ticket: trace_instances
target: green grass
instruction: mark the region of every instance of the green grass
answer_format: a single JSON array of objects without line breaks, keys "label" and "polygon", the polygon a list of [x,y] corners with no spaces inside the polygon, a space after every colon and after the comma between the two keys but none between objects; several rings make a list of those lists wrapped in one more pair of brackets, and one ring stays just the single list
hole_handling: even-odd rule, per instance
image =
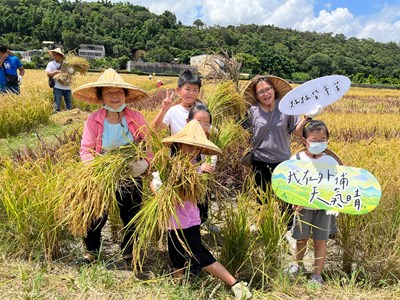
[{"label": "green grass", "polygon": [[14,152],[25,147],[35,148],[40,142],[41,139],[46,142],[50,142],[55,140],[55,136],[59,136],[61,134],[66,130],[77,125],[67,125],[49,124],[47,125],[40,125],[36,128],[28,132],[22,133],[16,136],[10,137],[6,139],[0,139],[0,154],[10,156]]}]

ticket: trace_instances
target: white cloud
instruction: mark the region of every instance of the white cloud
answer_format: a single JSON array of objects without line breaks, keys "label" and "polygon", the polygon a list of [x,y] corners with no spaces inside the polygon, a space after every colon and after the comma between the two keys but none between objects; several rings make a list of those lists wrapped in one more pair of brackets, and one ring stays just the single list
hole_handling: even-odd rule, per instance
[{"label": "white cloud", "polygon": [[364,28],[363,28],[358,32],[357,37],[362,38],[372,38],[377,41],[384,42],[392,41],[400,43],[400,5],[394,6],[385,5],[381,11],[378,14],[371,16],[366,20]]},{"label": "white cloud", "polygon": [[310,18],[306,18],[297,23],[293,25],[293,28],[304,31],[331,32],[335,34],[342,33],[347,36],[353,36],[362,28],[358,20],[349,12],[347,8],[338,8],[332,12],[328,12],[324,10],[320,11],[318,17]]}]

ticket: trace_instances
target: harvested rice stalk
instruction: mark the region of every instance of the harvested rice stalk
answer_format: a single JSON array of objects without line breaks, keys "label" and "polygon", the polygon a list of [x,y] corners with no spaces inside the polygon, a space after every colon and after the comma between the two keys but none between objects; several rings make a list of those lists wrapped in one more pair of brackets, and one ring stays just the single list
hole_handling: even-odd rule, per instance
[{"label": "harvested rice stalk", "polygon": [[230,146],[237,145],[242,143],[246,143],[248,139],[248,132],[242,128],[243,127],[232,119],[224,118],[218,130],[211,130],[210,135],[210,140],[220,148],[220,149],[224,149]]},{"label": "harvested rice stalk", "polygon": [[132,144],[110,151],[105,154],[96,156],[93,160],[87,163],[79,163],[73,166],[62,175],[64,182],[63,192],[60,196],[60,212],[69,226],[72,234],[76,236],[85,236],[86,233],[91,223],[105,214],[109,210],[114,211],[117,207],[115,192],[118,188],[126,183],[131,183],[135,184],[136,180],[131,175],[131,171],[129,165],[130,162],[136,161],[145,156],[142,142],[138,145]]},{"label": "harvested rice stalk", "polygon": [[76,72],[80,73],[81,75],[85,75],[87,72],[89,68],[89,63],[86,58],[79,57],[73,54],[69,54],[67,55],[66,56],[63,65],[66,69],[69,68],[73,68],[75,74]]},{"label": "harvested rice stalk", "polygon": [[219,126],[224,118],[229,117],[235,118],[244,116],[246,110],[246,106],[244,101],[242,97],[236,90],[235,84],[231,81],[222,81],[217,85],[215,89],[207,98],[207,104],[215,122]]},{"label": "harvested rice stalk", "polygon": [[53,76],[53,78],[60,82],[61,84],[66,86],[70,86],[72,82],[72,74],[68,73],[64,73],[62,69],[62,73],[59,73]]},{"label": "harvested rice stalk", "polygon": [[87,72],[89,68],[89,63],[85,58],[79,57],[71,53],[66,55],[62,65],[61,72],[61,73],[55,75],[54,78],[64,85],[69,86],[71,85],[73,78],[76,73],[80,73],[81,75],[85,75]]}]

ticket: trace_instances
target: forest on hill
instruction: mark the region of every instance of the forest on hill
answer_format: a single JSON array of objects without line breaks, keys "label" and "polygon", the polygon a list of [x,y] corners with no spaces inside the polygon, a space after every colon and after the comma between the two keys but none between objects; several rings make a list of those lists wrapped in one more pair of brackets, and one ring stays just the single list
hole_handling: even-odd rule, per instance
[{"label": "forest on hill", "polygon": [[244,24],[236,26],[207,26],[199,19],[194,21],[192,26],[182,25],[173,12],[167,11],[159,15],[150,12],[147,8],[127,3],[112,3],[106,0],[96,2],[44,0],[0,0],[0,42],[6,44],[10,49],[17,50],[37,49],[42,47],[42,41],[50,40],[63,45],[66,51],[75,49],[82,43],[101,44],[105,46],[107,56],[115,58],[126,57],[130,59],[140,56],[143,61],[156,62],[170,62],[176,60],[181,63],[188,63],[191,56],[202,54],[211,54],[223,50],[243,62],[242,72],[252,74],[265,73],[272,74],[293,80],[305,80],[331,74],[339,74],[349,76],[353,83],[381,84],[396,85],[400,84],[400,45],[394,42],[382,43],[369,39],[348,38],[342,34],[303,32],[266,25]]}]

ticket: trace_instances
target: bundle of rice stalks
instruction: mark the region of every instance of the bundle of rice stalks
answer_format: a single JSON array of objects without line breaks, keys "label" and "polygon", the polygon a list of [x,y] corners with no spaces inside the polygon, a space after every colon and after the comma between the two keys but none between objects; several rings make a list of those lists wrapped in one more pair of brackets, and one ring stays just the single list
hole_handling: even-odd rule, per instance
[{"label": "bundle of rice stalks", "polygon": [[249,139],[249,135],[248,131],[244,130],[241,125],[236,122],[232,119],[224,118],[219,128],[215,130],[211,130],[210,135],[210,140],[215,144],[221,149],[225,149],[225,148],[246,143]]},{"label": "bundle of rice stalks", "polygon": [[72,82],[72,74],[71,74],[67,72],[64,73],[65,70],[63,70],[62,73],[57,74],[52,77],[57,80],[61,83],[61,84],[66,86],[70,86]]},{"label": "bundle of rice stalks", "polygon": [[72,68],[74,71],[74,73],[81,73],[79,74],[84,75],[86,74],[88,70],[90,65],[87,59],[77,56],[73,54],[67,54],[65,58],[63,65],[63,67],[68,68]]},{"label": "bundle of rice stalks", "polygon": [[143,144],[131,144],[128,146],[121,147],[105,154],[96,156],[92,161],[73,165],[62,174],[60,182],[64,182],[60,199],[60,212],[64,220],[69,226],[71,233],[76,236],[85,236],[90,224],[110,210],[111,215],[116,210],[118,210],[117,206],[115,193],[119,187],[125,184],[135,184],[135,179],[131,174],[129,164],[142,158],[146,155],[143,148]]},{"label": "bundle of rice stalks", "polygon": [[89,62],[84,58],[76,56],[71,53],[66,55],[62,65],[61,72],[61,73],[55,75],[54,78],[58,80],[61,84],[68,86],[70,86],[72,82],[73,78],[76,73],[80,73],[81,75],[85,75],[87,72],[89,68]]},{"label": "bundle of rice stalks", "polygon": [[241,95],[237,91],[235,85],[232,81],[223,81],[216,85],[214,90],[207,98],[207,104],[210,111],[213,117],[215,124],[218,125],[222,123],[223,119],[231,117],[236,119],[243,117],[246,111],[246,106],[244,101]]},{"label": "bundle of rice stalks", "polygon": [[176,208],[183,205],[184,201],[190,201],[197,203],[199,199],[204,199],[206,188],[204,176],[196,171],[200,165],[191,163],[188,156],[178,154],[174,157],[170,157],[168,148],[164,148],[156,154],[154,161],[159,171],[161,179],[163,183],[155,195],[145,201],[142,208],[132,221],[136,228],[133,237],[136,240],[134,250],[134,261],[135,269],[137,265],[142,266],[143,260],[146,255],[148,247],[155,236],[162,238],[166,229],[170,226],[170,218],[173,217],[175,221],[179,224],[176,214]]}]

